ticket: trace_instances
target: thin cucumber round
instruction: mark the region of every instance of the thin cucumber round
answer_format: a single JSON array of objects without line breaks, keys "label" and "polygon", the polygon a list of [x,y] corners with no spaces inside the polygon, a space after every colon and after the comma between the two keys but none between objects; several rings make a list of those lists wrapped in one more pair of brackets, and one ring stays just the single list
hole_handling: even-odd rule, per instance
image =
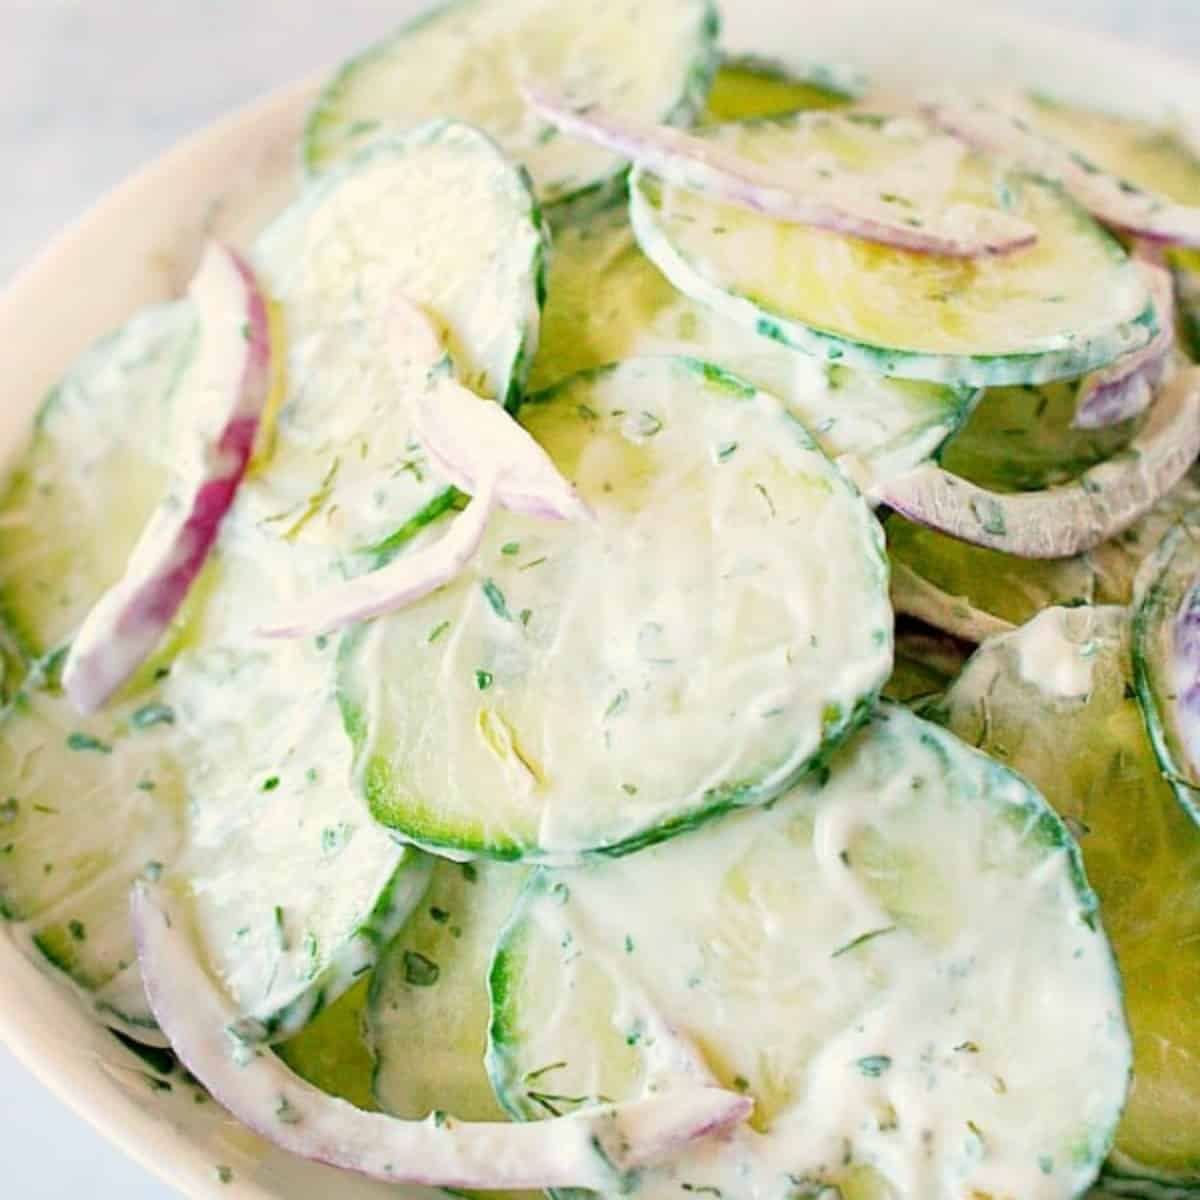
[{"label": "thin cucumber round", "polygon": [[1040,386],[1005,387],[986,390],[966,421],[947,444],[939,460],[949,470],[981,486],[1002,492],[1035,491],[1069,482],[1127,446],[1143,423],[1135,420],[1095,429],[1072,428],[1078,385],[1073,382],[1058,382]]},{"label": "thin cucumber round", "polygon": [[780,398],[813,436],[821,448],[864,487],[877,479],[909,470],[934,455],[965,418],[975,397],[973,390],[888,378],[823,363],[746,329],[677,291],[638,248],[624,211],[612,210],[584,222],[568,222],[556,231],[540,350],[533,364],[530,387],[543,388],[581,370],[644,354],[686,354],[720,365]]},{"label": "thin cucumber round", "polygon": [[440,4],[360,56],[346,63],[325,87],[308,116],[303,145],[304,162],[310,173],[320,172],[375,137],[437,117],[449,116],[486,129],[512,158],[527,165],[543,202],[563,201],[606,188],[622,174],[626,164],[608,153],[561,138],[528,115],[519,91],[522,82],[535,81],[568,89],[579,103],[600,103],[655,120],[687,125],[702,106],[718,61],[715,40],[719,22],[709,0],[642,0],[618,6],[599,0],[559,3],[554,0],[453,0]]},{"label": "thin cucumber round", "polygon": [[[1178,1194],[1200,1187],[1200,1127],[1194,1119],[1196,1094],[1200,1093],[1200,1012],[1194,1002],[1200,983],[1200,830],[1164,781],[1143,725],[1131,670],[1128,615],[1122,608],[1049,608],[1012,635],[994,639],[981,647],[945,698],[930,710],[954,731],[1034,782],[1077,836],[1124,979],[1126,1007],[1134,1041],[1134,1079],[1108,1171],[1115,1176],[1172,1185]],[[1108,1186],[1125,1190],[1115,1177]]]},{"label": "thin cucumber round", "polygon": [[1134,677],[1149,737],[1163,773],[1183,804],[1200,824],[1200,756],[1195,709],[1197,701],[1196,628],[1200,597],[1197,587],[1200,577],[1200,513],[1193,511],[1191,523],[1185,521],[1171,529],[1138,574],[1135,595],[1133,657]]},{"label": "thin cucumber round", "polygon": [[246,482],[218,543],[216,585],[163,685],[163,697],[175,713],[176,752],[189,795],[186,850],[168,879],[187,900],[208,963],[242,1014],[239,1035],[248,1041],[285,1039],[301,1029],[367,972],[418,901],[429,880],[430,863],[396,843],[368,818],[350,785],[350,747],[341,729],[333,687],[335,642],[265,643],[252,632],[278,604],[330,578],[330,553],[268,534],[248,517],[260,508],[264,480]]},{"label": "thin cucumber round", "polygon": [[1043,382],[1080,375],[1144,344],[1154,332],[1154,311],[1138,273],[1119,244],[1057,188],[1026,176],[997,177],[993,167],[912,119],[856,114],[808,113],[776,121],[726,125],[704,133],[743,155],[766,160],[801,153],[828,155],[854,173],[855,186],[877,188],[901,210],[962,204],[1003,208],[1037,228],[1038,242],[1026,250],[985,260],[952,260],[893,249],[814,229],[785,224],[666,184],[639,168],[631,181],[631,218],[641,248],[679,289],[745,326],[826,360],[893,376],[976,386]]},{"label": "thin cucumber round", "polygon": [[0,614],[26,659],[35,660],[65,643],[104,591],[118,579],[147,520],[165,490],[171,458],[171,404],[197,342],[197,324],[190,304],[179,303],[147,310],[85,352],[43,402],[34,425],[32,443],[14,467],[0,503]]},{"label": "thin cucumber round", "polygon": [[178,857],[185,837],[187,792],[172,753],[173,711],[153,696],[119,704],[96,716],[81,719],[55,687],[32,687],[18,694],[0,724],[0,915],[12,922],[17,943],[37,962],[59,969],[78,987],[101,1020],[140,1040],[157,1040],[157,1028],[142,989],[128,913],[129,888],[137,878],[157,879]]},{"label": "thin cucumber round", "polygon": [[625,853],[691,828],[724,810],[769,801],[855,726],[891,670],[891,620],[880,531],[866,503],[777,401],[711,365],[685,359],[645,358],[578,375],[521,406],[520,419],[596,513],[596,520],[552,524],[508,513],[495,514],[478,555],[452,584],[414,605],[348,635],[341,652],[340,690],[344,719],[355,746],[356,777],[376,819],[411,842],[455,854],[571,863],[592,852]]},{"label": "thin cucumber round", "polygon": [[852,68],[815,62],[787,65],[755,54],[724,57],[714,78],[703,116],[704,123],[711,124],[740,120],[780,116],[804,110],[840,108],[860,98],[867,86],[865,79]]},{"label": "thin cucumber round", "polygon": [[489,1018],[488,969],[494,946],[529,872],[526,868],[502,863],[460,864],[443,860],[437,864],[431,886],[377,968],[372,983],[367,1014],[368,1036],[375,1063],[374,1093],[381,1109],[401,1118],[422,1119],[437,1110],[466,1121],[505,1120],[505,1114],[493,1094],[484,1064]]},{"label": "thin cucumber round", "polygon": [[376,1109],[372,1089],[373,1061],[366,1039],[366,1010],[371,977],[363,977],[299,1033],[275,1048],[279,1056],[298,1076],[332,1096],[346,1100],[358,1108],[367,1111]]},{"label": "thin cucumber round", "polygon": [[750,1124],[628,1182],[635,1197],[704,1195],[779,1197],[836,1193],[850,1197],[1076,1196],[1096,1177],[1126,1095],[1130,1050],[1116,971],[1073,841],[1039,795],[1017,776],[899,707],[885,706],[829,763],[831,769],[767,810],[741,814],[643,854],[566,873],[540,872],[531,880],[497,951],[491,974],[493,1014],[489,1065],[498,1093],[513,1115],[529,1121],[590,1102],[597,1095],[628,1099],[708,1078],[745,1091],[756,1101]]}]

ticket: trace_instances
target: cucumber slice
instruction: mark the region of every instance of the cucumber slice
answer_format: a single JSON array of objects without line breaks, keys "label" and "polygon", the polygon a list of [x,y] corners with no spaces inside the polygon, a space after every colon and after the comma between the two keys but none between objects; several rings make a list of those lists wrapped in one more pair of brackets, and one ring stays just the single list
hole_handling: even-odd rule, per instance
[{"label": "cucumber slice", "polygon": [[1183,805],[1200,824],[1200,759],[1196,744],[1196,671],[1193,629],[1200,603],[1197,598],[1197,578],[1200,573],[1200,513],[1193,512],[1191,521],[1172,528],[1138,574],[1135,599],[1133,665],[1137,690],[1150,740],[1163,773]]},{"label": "cucumber slice", "polygon": [[1134,1039],[1134,1078],[1110,1168],[1121,1175],[1194,1189],[1200,1185],[1200,1127],[1195,1120],[1195,1098],[1200,1092],[1200,1012],[1194,1002],[1200,983],[1200,832],[1161,777],[1134,694],[1125,609],[1104,608],[1048,609],[1012,635],[994,639],[980,649],[934,713],[959,734],[1034,781],[1077,835],[1124,978],[1126,1006]]},{"label": "cucumber slice", "polygon": [[156,1040],[156,1026],[143,992],[128,912],[130,887],[136,878],[157,878],[178,856],[184,838],[186,791],[172,755],[173,712],[158,700],[145,698],[113,706],[101,715],[81,719],[55,687],[22,691],[4,716],[0,744],[0,915],[12,922],[16,942],[39,964],[53,966],[75,984],[99,1019],[139,1040]]},{"label": "cucumber slice", "polygon": [[997,177],[993,167],[910,118],[887,118],[862,114],[807,113],[779,120],[718,127],[703,133],[753,159],[768,160],[800,154],[827,154],[854,167],[903,205],[1000,204],[1038,229],[1038,242],[1027,250],[990,259],[954,261],[896,250],[804,227],[783,224],[664,183],[639,168],[631,181],[631,217],[640,246],[678,288],[748,328],[822,358],[894,376],[977,386],[1043,382],[1077,376],[1144,344],[1154,331],[1154,314],[1143,283],[1118,243],[1057,188],[1026,176]]},{"label": "cucumber slice", "polygon": [[884,696],[895,701],[914,705],[942,692],[957,677],[968,657],[964,644],[955,638],[940,635],[932,631],[909,628],[897,630],[895,642],[895,665],[892,676],[883,691]]},{"label": "cucumber slice", "polygon": [[863,487],[880,478],[903,473],[931,457],[965,418],[975,394],[969,390],[911,381],[895,380],[825,364],[747,330],[678,292],[639,250],[624,212],[615,209],[585,222],[566,222],[556,233],[540,349],[532,367],[531,386],[543,389],[577,371],[644,354],[686,354],[720,365],[782,399],[826,453],[840,463]]},{"label": "cucumber slice", "polygon": [[947,444],[941,460],[946,468],[976,484],[1002,492],[1035,491],[1069,482],[1127,446],[1143,423],[1135,420],[1096,429],[1076,429],[1071,426],[1076,407],[1078,384],[1058,382],[1040,386],[1009,387],[986,390],[969,418]]},{"label": "cucumber slice", "polygon": [[394,841],[370,821],[350,785],[350,749],[340,727],[333,688],[334,642],[265,643],[252,632],[277,604],[329,577],[329,554],[275,537],[245,518],[263,484],[248,480],[223,531],[218,554],[219,578],[189,640],[162,687],[176,717],[179,758],[189,794],[187,849],[170,882],[186,895],[212,973],[222,981],[244,1018],[238,1033],[245,1040],[283,1039],[296,1032],[367,972],[416,904],[429,881],[430,863]]},{"label": "cucumber slice", "polygon": [[756,1103],[751,1125],[629,1181],[634,1195],[821,1196],[1076,1196],[1096,1176],[1126,1091],[1129,1051],[1116,970],[1070,835],[1028,783],[902,709],[887,705],[829,764],[832,768],[768,810],[742,814],[637,856],[562,874],[540,872],[531,880],[497,951],[492,970],[493,1019],[489,1063],[497,1093],[515,1116],[531,1120],[600,1095],[626,1098],[712,1075],[751,1094]]},{"label": "cucumber slice", "polygon": [[147,520],[165,490],[170,460],[172,399],[196,343],[196,322],[190,305],[178,303],[146,311],[86,351],[44,401],[36,419],[32,444],[16,465],[0,503],[0,614],[26,659],[36,659],[63,644],[103,592],[118,579]]},{"label": "cucumber slice", "polygon": [[275,1048],[279,1056],[300,1077],[332,1096],[346,1100],[358,1108],[367,1111],[376,1110],[372,1088],[373,1064],[365,1033],[367,999],[372,979],[362,978],[300,1033]]},{"label": "cucumber slice", "polygon": [[[1200,158],[1181,134],[1167,127],[1066,104],[1043,94],[1030,95],[1021,114],[1039,130],[1080,152],[1097,165],[1141,187],[1183,204],[1200,205]],[[1180,316],[1187,347],[1193,359],[1200,359],[1200,256],[1200,250],[1169,250],[1168,259],[1175,272]]]},{"label": "cucumber slice", "polygon": [[768,801],[854,727],[891,670],[891,619],[879,528],[862,498],[775,400],[713,366],[685,359],[647,358],[576,376],[522,406],[521,419],[598,515],[594,523],[549,524],[507,513],[495,515],[479,554],[455,582],[426,600],[348,635],[341,654],[340,687],[344,719],[355,746],[357,779],[377,820],[409,840],[457,854],[570,862],[591,851],[627,852],[690,828],[723,810]]},{"label": "cucumber slice", "polygon": [[792,67],[757,55],[725,56],[718,69],[709,92],[704,117],[704,123],[717,123],[755,118],[774,117],[805,110],[840,108],[861,97],[866,89],[866,82],[855,70],[842,66],[811,62]]},{"label": "cucumber slice", "polygon": [[1183,347],[1193,361],[1200,362],[1200,251],[1177,251],[1170,257],[1176,292],[1176,302],[1182,334]]},{"label": "cucumber slice", "polygon": [[451,116],[477,125],[495,136],[506,153],[528,166],[543,202],[561,201],[603,188],[622,174],[625,164],[610,154],[557,137],[528,115],[518,89],[527,79],[567,88],[580,103],[600,103],[656,120],[687,125],[701,107],[717,63],[715,40],[719,22],[708,0],[644,0],[617,8],[600,0],[566,5],[550,0],[458,0],[434,8],[343,67],[326,86],[309,115],[304,138],[304,162],[309,172],[318,172],[384,131],[404,128],[435,117]]},{"label": "cucumber slice", "polygon": [[[278,437],[256,518],[287,540],[348,550],[386,546],[397,531],[401,539],[449,505],[448,484],[431,466],[413,434],[402,400],[403,386],[386,351],[388,317],[398,294],[419,307],[438,324],[463,380],[480,394],[511,403],[520,392],[537,342],[548,235],[525,177],[485,135],[461,124],[439,122],[378,142],[317,183],[257,241],[254,264],[282,306],[289,347],[287,401],[278,419]],[[344,570],[358,574],[371,560],[350,555]]]},{"label": "cucumber slice", "polygon": [[422,1119],[437,1110],[467,1121],[505,1120],[505,1113],[496,1100],[484,1066],[489,1016],[487,973],[494,946],[529,871],[509,864],[457,864],[442,860],[437,866],[428,892],[375,971],[367,1016],[368,1034],[376,1065],[373,1091],[381,1109],[401,1118]]}]

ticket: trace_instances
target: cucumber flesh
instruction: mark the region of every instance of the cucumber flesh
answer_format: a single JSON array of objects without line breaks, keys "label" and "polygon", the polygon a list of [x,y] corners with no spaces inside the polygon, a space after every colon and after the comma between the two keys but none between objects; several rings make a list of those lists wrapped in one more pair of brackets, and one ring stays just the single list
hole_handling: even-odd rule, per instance
[{"label": "cucumber flesh", "polygon": [[683,831],[725,809],[768,801],[854,727],[890,672],[892,620],[878,526],[862,498],[775,400],[713,366],[685,359],[645,358],[574,377],[522,406],[521,420],[597,514],[597,521],[553,524],[498,512],[471,566],[441,592],[348,635],[342,648],[339,685],[345,723],[356,747],[356,778],[377,820],[417,844],[461,855],[571,862],[594,851],[625,852]]},{"label": "cucumber flesh", "polygon": [[1002,492],[1036,491],[1067,483],[1126,447],[1144,423],[1134,420],[1098,429],[1075,429],[1071,423],[1076,409],[1078,386],[1074,381],[1036,386],[996,388],[985,390],[967,420],[947,444],[940,460],[946,468],[980,486]]},{"label": "cucumber flesh", "polygon": [[840,108],[858,99],[866,89],[866,81],[853,69],[838,65],[807,63],[791,66],[755,55],[725,57],[717,71],[710,90],[703,119],[706,124],[780,116],[804,110]]},{"label": "cucumber flesh", "polygon": [[[304,162],[310,172],[319,172],[383,132],[402,129],[436,117],[450,116],[476,125],[495,137],[506,153],[529,168],[543,202],[563,201],[608,186],[626,166],[611,154],[556,137],[526,111],[519,86],[532,80],[569,89],[579,104],[609,104],[650,119],[685,124],[700,110],[716,66],[717,16],[707,0],[645,0],[618,8],[597,0],[566,5],[550,0],[460,0],[440,5],[341,68],[324,89],[309,115],[304,138]],[[630,28],[636,28],[636,43],[630,43]]]},{"label": "cucumber flesh", "polygon": [[783,400],[824,451],[865,487],[874,480],[907,471],[933,455],[966,418],[975,394],[967,389],[883,377],[823,363],[746,329],[678,292],[639,250],[623,210],[611,210],[586,222],[568,222],[556,230],[540,349],[532,368],[531,387],[541,389],[581,370],[644,354],[686,354],[717,364]]},{"label": "cucumber flesh", "polygon": [[438,1109],[464,1120],[505,1120],[505,1115],[494,1095],[484,1065],[489,1017],[487,973],[495,943],[528,874],[527,868],[500,863],[458,864],[443,860],[438,864],[429,890],[378,966],[372,984],[367,1018],[370,1043],[375,1061],[374,1093],[381,1108],[398,1117],[421,1119]]},{"label": "cucumber flesh", "polygon": [[1039,241],[1028,250],[987,260],[956,262],[882,247],[827,232],[784,224],[663,183],[640,168],[631,180],[631,215],[640,246],[678,288],[745,326],[819,357],[889,375],[979,386],[1042,382],[1081,375],[1143,345],[1154,334],[1153,309],[1137,271],[1117,242],[1053,186],[1019,175],[998,182],[994,168],[910,118],[811,113],[775,121],[725,126],[701,132],[747,157],[765,160],[818,151],[866,170],[873,185],[911,204],[1008,204],[1010,212],[1036,227]]},{"label": "cucumber flesh", "polygon": [[626,1099],[710,1076],[755,1098],[752,1129],[737,1129],[629,1182],[636,1197],[678,1196],[681,1191],[771,1197],[826,1194],[947,1198],[966,1194],[1076,1197],[1096,1176],[1126,1092],[1129,1052],[1116,971],[1070,836],[1026,782],[901,708],[886,705],[830,762],[831,771],[765,811],[736,814],[687,838],[570,873],[540,872],[530,880],[492,966],[493,1022],[489,1064],[498,1093],[514,1115],[532,1121],[603,1095]]},{"label": "cucumber flesh", "polygon": [[1133,662],[1136,683],[1147,731],[1163,773],[1188,811],[1200,824],[1200,741],[1197,737],[1196,703],[1197,664],[1195,626],[1200,605],[1196,584],[1200,573],[1200,514],[1193,514],[1193,520],[1174,526],[1137,575],[1135,592]]},{"label": "cucumber flesh", "polygon": [[1200,1187],[1200,1127],[1194,1119],[1195,1098],[1200,1092],[1200,1018],[1193,1000],[1200,986],[1200,831],[1162,778],[1135,697],[1125,609],[1050,608],[1013,634],[984,644],[933,712],[955,732],[1027,777],[1039,787],[1077,836],[1124,979],[1126,1007],[1134,1040],[1134,1076],[1128,1104],[1117,1135],[1110,1173],[1188,1190]]},{"label": "cucumber flesh", "polygon": [[299,1033],[276,1047],[279,1057],[300,1077],[329,1095],[342,1099],[365,1111],[376,1109],[372,1088],[373,1065],[365,1034],[367,999],[372,980],[365,976]]},{"label": "cucumber flesh", "polygon": [[178,857],[185,837],[187,792],[172,753],[172,712],[161,701],[145,695],[88,718],[80,718],[56,687],[30,688],[19,694],[3,718],[0,759],[4,798],[0,803],[0,914],[12,923],[17,942],[37,964],[56,968],[74,983],[99,1019],[140,1040],[157,1040],[156,1026],[142,990],[128,914],[129,887],[139,878],[158,878]]},{"label": "cucumber flesh", "polygon": [[0,614],[26,660],[35,660],[64,644],[99,597],[118,579],[146,522],[165,489],[173,448],[172,401],[197,341],[196,320],[190,304],[178,303],[146,311],[86,351],[45,399],[35,422],[32,444],[17,463],[0,503]]}]

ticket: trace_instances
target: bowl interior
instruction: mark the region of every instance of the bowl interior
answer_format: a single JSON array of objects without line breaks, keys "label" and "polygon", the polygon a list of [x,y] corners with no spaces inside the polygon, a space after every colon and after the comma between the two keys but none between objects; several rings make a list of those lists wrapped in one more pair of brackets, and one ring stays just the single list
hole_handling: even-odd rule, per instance
[{"label": "bowl interior", "polygon": [[[303,83],[267,98],[183,144],[111,194],[60,239],[0,299],[0,453],[9,457],[24,440],[35,405],[85,345],[146,304],[179,293],[206,238],[213,234],[244,245],[269,216],[284,206],[296,187],[295,146],[314,84]],[[797,4],[795,0],[726,0],[726,45],[785,59],[849,62],[868,71],[878,82],[929,88],[944,84],[1041,86],[1062,97],[1143,116],[1182,122],[1200,87],[1196,73],[1183,65],[1102,37],[1037,26],[976,5],[952,6],[941,0],[841,0],[837,5]],[[151,1088],[139,1059],[93,1023],[71,993],[38,971],[20,954],[8,930],[0,928],[0,1037],[61,1097],[125,1150],[191,1196],[263,1200],[382,1200],[398,1190],[306,1163],[273,1150],[183,1085],[166,1092]],[[218,1177],[218,1165],[230,1167],[234,1176],[227,1185]]]}]

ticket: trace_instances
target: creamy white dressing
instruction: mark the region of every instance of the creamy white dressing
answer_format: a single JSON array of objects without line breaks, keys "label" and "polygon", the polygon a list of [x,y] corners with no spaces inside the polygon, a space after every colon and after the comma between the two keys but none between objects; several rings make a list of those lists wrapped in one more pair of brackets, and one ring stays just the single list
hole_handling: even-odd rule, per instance
[{"label": "creamy white dressing", "polygon": [[639,856],[545,877],[508,933],[499,960],[508,982],[493,1031],[492,1068],[509,1101],[535,1117],[534,1089],[578,1097],[644,1095],[714,1075],[756,1099],[753,1122],[638,1178],[636,1193],[648,1197],[717,1189],[722,1196],[783,1197],[841,1187],[846,1195],[1071,1197],[1093,1178],[1121,1108],[1130,1054],[1117,979],[1105,938],[1091,927],[1069,852],[1037,830],[1042,803],[1023,783],[902,711],[890,708],[834,760],[828,782],[804,786],[769,810],[736,816]]}]

